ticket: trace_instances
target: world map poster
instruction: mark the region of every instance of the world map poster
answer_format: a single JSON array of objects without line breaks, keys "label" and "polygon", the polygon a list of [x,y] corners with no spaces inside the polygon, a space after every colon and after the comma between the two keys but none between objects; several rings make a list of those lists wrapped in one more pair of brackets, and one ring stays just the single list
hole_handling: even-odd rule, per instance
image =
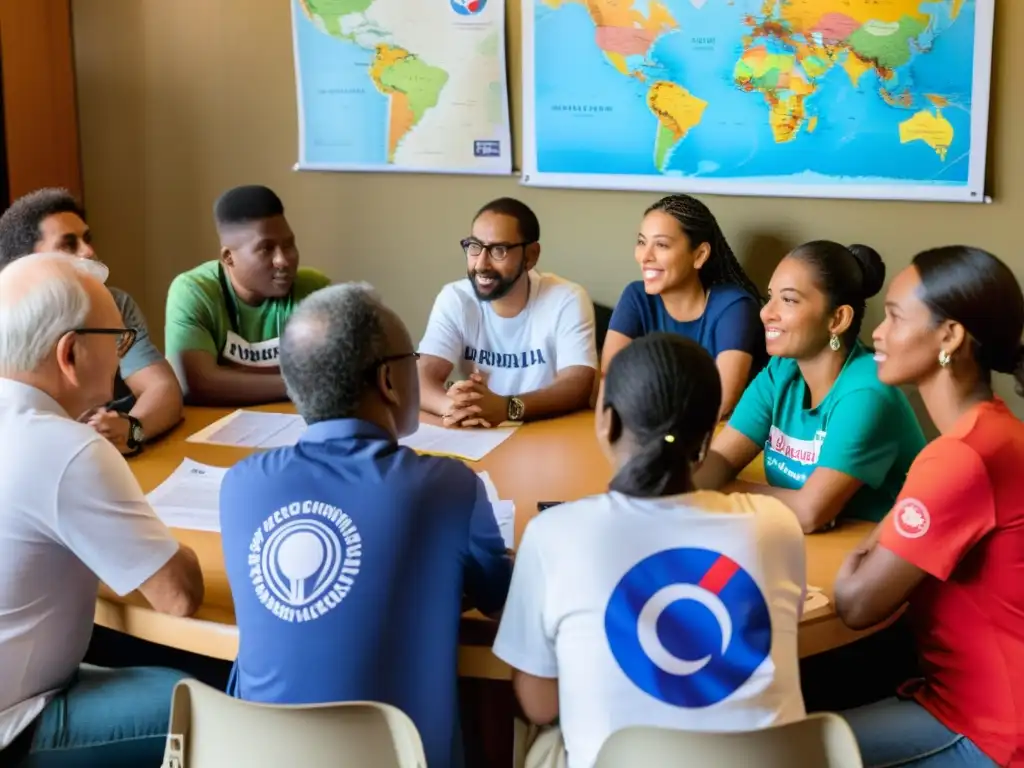
[{"label": "world map poster", "polygon": [[550,186],[784,196],[985,201],[984,188],[994,0],[523,0],[524,52],[524,184]]},{"label": "world map poster", "polygon": [[504,0],[291,0],[299,118],[299,169],[317,170],[388,171],[496,174],[511,174],[512,157],[506,76]]}]

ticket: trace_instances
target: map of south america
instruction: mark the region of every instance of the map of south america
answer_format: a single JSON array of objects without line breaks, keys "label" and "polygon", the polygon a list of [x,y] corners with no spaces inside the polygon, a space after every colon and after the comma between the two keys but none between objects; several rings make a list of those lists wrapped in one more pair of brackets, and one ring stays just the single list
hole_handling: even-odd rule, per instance
[{"label": "map of south america", "polygon": [[376,47],[375,59],[370,69],[370,75],[377,88],[391,98],[388,132],[388,160],[393,163],[395,151],[402,140],[422,119],[427,110],[436,106],[440,92],[449,78],[444,70],[426,64],[416,56],[400,48],[381,44]]},{"label": "map of south america", "polygon": [[404,0],[292,0],[297,82],[299,90],[301,166],[365,170],[409,169],[462,172],[508,172],[512,166],[502,40],[505,9],[501,0],[465,3],[454,0],[410,5]]},{"label": "map of south america", "polygon": [[[436,106],[441,89],[448,80],[448,74],[438,67],[431,66],[409,51],[382,42],[374,46],[375,57],[368,73],[377,89],[390,97],[390,114],[387,127],[388,143],[388,161],[393,163],[395,151],[402,140],[420,121],[427,110]],[[360,46],[367,38],[367,30],[346,32],[342,22],[367,11],[374,0],[300,0],[304,10],[310,17],[321,20],[327,33]],[[379,37],[384,38],[386,33],[379,29]]]}]

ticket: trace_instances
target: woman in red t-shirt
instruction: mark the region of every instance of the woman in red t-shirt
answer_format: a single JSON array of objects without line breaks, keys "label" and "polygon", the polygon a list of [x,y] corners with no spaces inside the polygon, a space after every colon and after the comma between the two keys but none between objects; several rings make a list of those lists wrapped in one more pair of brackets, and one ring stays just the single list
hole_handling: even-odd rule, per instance
[{"label": "woman in red t-shirt", "polygon": [[1013,272],[993,255],[974,248],[955,246],[921,252],[893,281],[886,296],[885,319],[873,334],[880,380],[888,384],[915,384],[941,436],[918,454],[894,508],[866,541],[849,556],[838,574],[835,591],[836,608],[843,621],[853,628],[867,628],[889,617],[907,603],[924,677],[905,684],[895,698],[843,713],[857,736],[866,766],[1024,766],[1024,426],[992,391],[991,372],[1016,374],[1019,393],[1024,394],[1024,297]]}]

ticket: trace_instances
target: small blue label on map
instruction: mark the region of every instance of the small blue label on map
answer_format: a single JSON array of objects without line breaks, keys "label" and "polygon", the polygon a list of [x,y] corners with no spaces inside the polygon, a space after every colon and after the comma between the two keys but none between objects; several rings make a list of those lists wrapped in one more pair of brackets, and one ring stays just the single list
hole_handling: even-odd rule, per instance
[{"label": "small blue label on map", "polygon": [[501,157],[500,141],[494,140],[474,140],[474,157]]}]

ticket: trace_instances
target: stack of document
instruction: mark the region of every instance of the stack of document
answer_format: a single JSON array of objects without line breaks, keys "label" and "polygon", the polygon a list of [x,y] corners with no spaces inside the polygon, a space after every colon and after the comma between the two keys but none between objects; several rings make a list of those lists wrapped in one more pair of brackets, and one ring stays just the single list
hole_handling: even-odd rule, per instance
[{"label": "stack of document", "polygon": [[[220,532],[219,504],[221,484],[228,469],[202,464],[186,458],[165,481],[146,497],[158,516],[170,527],[183,529]],[[507,548],[512,548],[514,543],[514,507],[512,502],[500,500],[496,487],[485,472],[480,474],[493,508],[495,518]]]},{"label": "stack of document", "polygon": [[[255,411],[239,409],[187,438],[188,442],[203,443],[264,450],[295,445],[306,429],[306,424],[300,415]],[[449,429],[421,423],[417,432],[398,442],[420,453],[448,456],[468,461],[478,461],[508,439],[517,427],[501,427],[490,429]]]}]

